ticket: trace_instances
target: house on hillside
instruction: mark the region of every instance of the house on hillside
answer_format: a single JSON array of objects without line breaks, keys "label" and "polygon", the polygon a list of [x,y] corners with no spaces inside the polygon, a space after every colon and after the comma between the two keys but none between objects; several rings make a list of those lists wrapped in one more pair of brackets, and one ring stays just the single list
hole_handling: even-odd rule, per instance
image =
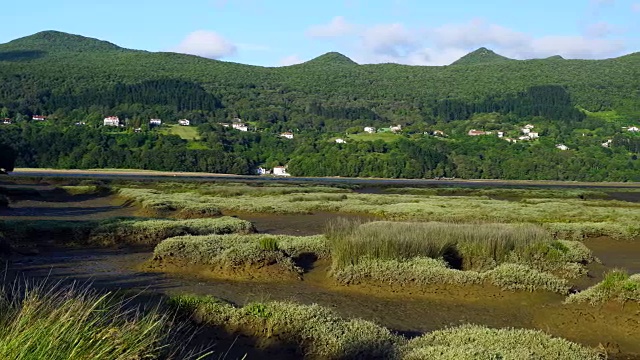
[{"label": "house on hillside", "polygon": [[526,129],[530,130],[534,128],[534,125],[530,124],[528,124],[524,126],[524,129]]},{"label": "house on hillside", "polygon": [[436,130],[432,132],[432,135],[435,136],[440,136],[445,137],[446,135],[443,131],[439,130]]},{"label": "house on hillside", "polygon": [[402,126],[400,125],[394,125],[396,126],[391,126],[390,128],[391,132],[396,133],[401,131],[402,130]]},{"label": "house on hillside", "polygon": [[116,127],[120,125],[120,121],[118,117],[116,116],[112,116],[104,118],[104,126],[114,126]]},{"label": "house on hillside", "polygon": [[537,132],[531,132],[527,135],[532,139],[536,139],[539,138],[539,133]]},{"label": "house on hillside", "polygon": [[640,128],[639,128],[636,126],[631,126],[633,127],[629,127],[628,126],[627,131],[634,132],[640,132]]},{"label": "house on hillside", "polygon": [[[280,133],[280,137],[283,137],[288,139],[292,139],[294,138],[294,134],[290,132],[285,132],[281,134]],[[275,173],[275,167],[274,169],[274,175]]]},{"label": "house on hillside", "polygon": [[226,123],[218,123],[218,125],[220,125],[226,128],[230,127],[230,124]]},{"label": "house on hillside", "polygon": [[569,149],[566,145],[562,144],[557,144],[556,147],[557,148],[561,150],[565,151]]},{"label": "house on hillside", "polygon": [[475,136],[486,135],[486,133],[487,132],[474,129],[470,129],[468,133],[469,136]]},{"label": "house on hillside", "polygon": [[603,146],[601,147],[610,148],[612,143],[612,139],[608,139],[607,141],[601,144]]},{"label": "house on hillside", "polygon": [[160,126],[162,123],[161,119],[150,119],[149,124],[151,126]]},{"label": "house on hillside", "polygon": [[85,126],[86,124],[87,123],[83,121],[81,122],[77,122],[76,121],[75,126]]},{"label": "house on hillside", "polygon": [[178,122],[179,125],[184,126],[189,126],[190,124],[190,120],[186,119],[180,119]]},{"label": "house on hillside", "polygon": [[33,115],[32,118],[32,120],[39,121],[45,121],[46,119],[46,117],[41,115]]},{"label": "house on hillside", "polygon": [[376,128],[374,127],[364,127],[364,132],[371,134],[375,133],[376,132]]},{"label": "house on hillside", "polygon": [[240,118],[236,117],[232,119],[232,123],[243,123],[243,120]]},{"label": "house on hillside", "polygon": [[3,124],[7,125],[11,125],[12,124],[12,120],[10,118],[6,118],[3,120]]},{"label": "house on hillside", "polygon": [[[234,122],[232,125],[232,128],[240,131],[247,132],[248,130],[248,126],[243,123]],[[235,119],[234,120],[235,122]]]},{"label": "house on hillside", "polygon": [[502,131],[498,131],[497,134],[499,138],[503,138],[504,136],[504,132]]},{"label": "house on hillside", "polygon": [[336,139],[335,140],[336,143],[343,144],[347,142],[344,139],[340,138]]},{"label": "house on hillside", "polygon": [[286,167],[284,166],[277,166],[273,168],[273,175],[278,176],[290,176],[290,175],[287,171]]},{"label": "house on hillside", "polygon": [[526,128],[522,128],[524,129],[521,129],[522,133],[526,135],[528,135],[531,131],[531,129]]},{"label": "house on hillside", "polygon": [[527,135],[522,135],[524,136],[521,136],[517,139],[523,141],[527,141],[531,140],[531,137]]}]

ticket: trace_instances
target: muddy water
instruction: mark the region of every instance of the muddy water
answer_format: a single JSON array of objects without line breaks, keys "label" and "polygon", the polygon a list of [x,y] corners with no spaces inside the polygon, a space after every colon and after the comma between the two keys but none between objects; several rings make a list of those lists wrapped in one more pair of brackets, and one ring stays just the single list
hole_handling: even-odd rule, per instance
[{"label": "muddy water", "polygon": [[4,209],[0,209],[0,220],[101,220],[116,217],[135,216],[136,208],[124,205],[122,201],[112,196],[105,197],[87,196],[75,196],[64,199],[36,200],[22,200],[11,203],[10,208]]}]

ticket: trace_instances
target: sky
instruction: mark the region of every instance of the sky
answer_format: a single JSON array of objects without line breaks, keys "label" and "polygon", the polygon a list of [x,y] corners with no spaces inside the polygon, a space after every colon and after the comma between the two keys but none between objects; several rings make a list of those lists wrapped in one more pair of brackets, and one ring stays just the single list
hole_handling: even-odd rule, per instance
[{"label": "sky", "polygon": [[510,0],[474,1],[451,0],[443,1],[421,0],[161,0],[31,0],[7,2],[0,11],[0,44],[44,30],[56,30],[106,40],[123,47],[151,51],[168,51],[192,54],[209,58],[262,66],[286,66],[306,61],[330,51],[337,51],[360,63],[382,63],[389,62],[413,65],[447,65],[469,52],[480,47],[486,47],[508,57],[519,59],[537,58],[560,55],[566,58],[596,59],[613,57],[640,51],[640,0]]}]

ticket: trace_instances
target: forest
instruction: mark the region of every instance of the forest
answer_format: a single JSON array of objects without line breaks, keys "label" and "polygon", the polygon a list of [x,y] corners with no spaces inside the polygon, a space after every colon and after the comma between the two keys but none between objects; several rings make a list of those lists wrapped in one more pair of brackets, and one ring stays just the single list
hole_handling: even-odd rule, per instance
[{"label": "forest", "polygon": [[[297,66],[263,68],[172,53],[155,53],[125,49],[104,41],[49,30],[0,45],[0,118],[9,120],[0,126],[0,143],[14,150],[16,167],[95,168],[135,168],[174,171],[201,171],[221,173],[252,174],[258,166],[288,165],[290,174],[304,176],[347,176],[405,178],[459,177],[464,178],[543,179],[605,181],[639,181],[640,136],[623,128],[640,124],[640,52],[608,60],[568,60],[557,58],[512,61],[490,51],[474,52],[450,66],[432,67],[389,64],[359,65],[339,53],[329,53]],[[493,136],[467,137],[468,130],[500,131],[517,138],[521,127],[533,123],[541,138],[531,141],[511,143]],[[392,125],[401,125],[403,131],[383,137],[356,138],[366,125],[384,129]],[[198,139],[183,138],[168,129],[184,117],[197,129]],[[220,125],[240,117],[252,130],[244,133]],[[102,118],[116,115],[126,123],[123,128],[103,128]],[[150,118],[162,118],[164,125],[157,130],[147,125]],[[293,141],[277,135],[287,130],[295,134]],[[44,122],[32,121],[34,114],[48,117]],[[335,144],[334,138],[344,137],[347,143]],[[556,144],[564,144],[571,150],[559,151]],[[436,130],[446,135],[432,136]]]}]

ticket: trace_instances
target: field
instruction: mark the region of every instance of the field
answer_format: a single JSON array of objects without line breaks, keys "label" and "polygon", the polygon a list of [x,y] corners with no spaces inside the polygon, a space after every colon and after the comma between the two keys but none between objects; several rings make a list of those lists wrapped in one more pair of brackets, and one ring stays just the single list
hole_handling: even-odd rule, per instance
[{"label": "field", "polygon": [[168,125],[168,129],[162,129],[168,134],[177,135],[181,137],[182,139],[187,140],[200,140],[200,138],[197,127],[174,125]]},{"label": "field", "polygon": [[348,135],[349,139],[360,141],[374,141],[381,140],[386,142],[390,142],[395,141],[403,136],[397,134],[391,133],[375,133],[371,134],[367,133],[361,133],[359,134],[352,134]]},{"label": "field", "polygon": [[[640,332],[640,189],[632,186],[615,188],[543,186],[370,186],[354,183],[246,181],[219,178],[213,181],[98,179],[36,179],[24,177],[0,184],[4,207],[0,207],[0,258],[7,262],[7,281],[0,294],[4,332],[0,331],[0,353],[10,357],[27,349],[11,339],[21,334],[42,339],[32,351],[46,353],[53,343],[77,341],[109,333],[103,342],[80,348],[60,348],[59,357],[74,358],[68,354],[111,354],[116,347],[130,358],[187,358],[183,341],[171,334],[204,327],[206,333],[194,336],[193,358],[219,358],[228,352],[235,358],[320,359],[388,358],[393,359],[466,359],[489,358],[516,359],[631,359],[640,357],[640,348],[635,335]],[[71,291],[54,284],[38,284],[32,293],[10,287],[21,277],[32,279],[95,281],[94,286]],[[83,320],[68,328],[63,320],[75,310]],[[120,320],[105,329],[102,314]],[[38,332],[39,319],[57,319]],[[134,300],[140,296],[156,298],[153,302]],[[157,327],[179,330],[158,334]]]}]

